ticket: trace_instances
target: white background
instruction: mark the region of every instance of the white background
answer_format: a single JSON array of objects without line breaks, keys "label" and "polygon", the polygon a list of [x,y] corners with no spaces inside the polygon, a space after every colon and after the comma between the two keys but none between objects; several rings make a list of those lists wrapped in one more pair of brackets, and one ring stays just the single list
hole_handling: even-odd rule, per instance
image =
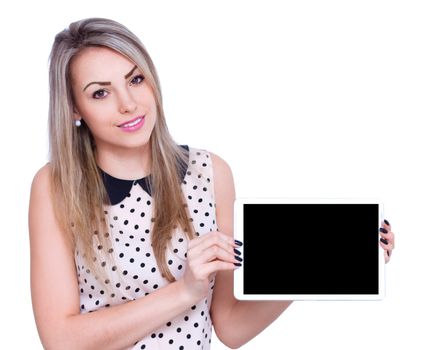
[{"label": "white background", "polygon": [[[47,160],[47,112],[48,106],[47,60],[54,36],[71,22],[86,17],[107,17],[119,21],[140,37],[154,60],[160,77],[169,128],[177,141],[215,152],[229,163],[234,173],[237,196],[302,197],[375,197],[383,199],[386,213],[396,235],[396,249],[387,268],[387,297],[381,302],[296,302],[270,327],[246,345],[242,349],[399,349],[404,348],[441,349],[441,252],[442,175],[441,158],[442,140],[440,136],[442,69],[442,13],[439,1],[350,1],[174,1],[75,1],[17,1],[0,5],[1,47],[1,183],[1,284],[0,293],[1,348],[41,349],[32,314],[29,283],[29,251],[27,217],[30,184],[35,173]],[[284,244],[276,234],[269,236],[268,262],[271,268],[278,269],[278,245]],[[352,229],[342,218],[342,254],[352,249]],[[213,350],[226,349],[219,341],[213,339]]]}]

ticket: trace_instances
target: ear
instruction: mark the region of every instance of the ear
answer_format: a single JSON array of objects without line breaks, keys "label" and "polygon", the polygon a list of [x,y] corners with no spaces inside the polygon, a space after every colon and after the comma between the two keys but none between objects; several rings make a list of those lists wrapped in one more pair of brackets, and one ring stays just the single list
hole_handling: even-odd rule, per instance
[{"label": "ear", "polygon": [[75,107],[74,106],[73,114],[74,120],[81,120],[82,118],[81,116]]}]

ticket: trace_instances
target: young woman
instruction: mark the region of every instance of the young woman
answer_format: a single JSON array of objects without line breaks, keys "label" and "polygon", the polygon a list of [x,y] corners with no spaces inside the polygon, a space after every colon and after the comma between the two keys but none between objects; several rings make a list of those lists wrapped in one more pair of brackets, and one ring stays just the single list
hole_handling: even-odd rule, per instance
[{"label": "young woman", "polygon": [[[216,155],[204,150],[176,144],[168,132],[164,116],[159,82],[153,63],[139,39],[121,24],[106,19],[92,18],[75,22],[56,36],[50,58],[50,161],[37,172],[32,185],[29,216],[31,251],[31,283],[34,314],[43,347],[54,349],[210,349],[212,325],[219,339],[228,347],[237,348],[261,332],[289,306],[290,302],[238,302],[233,295],[233,270],[241,266],[241,243],[232,239],[234,190],[232,174],[227,163]],[[387,262],[394,246],[394,236],[388,223],[383,223],[381,244]]]}]

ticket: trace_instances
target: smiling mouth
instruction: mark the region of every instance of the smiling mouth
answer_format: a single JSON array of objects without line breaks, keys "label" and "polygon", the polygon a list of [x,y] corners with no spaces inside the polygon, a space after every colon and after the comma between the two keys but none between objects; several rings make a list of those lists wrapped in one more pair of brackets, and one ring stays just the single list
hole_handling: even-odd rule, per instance
[{"label": "smiling mouth", "polygon": [[145,114],[144,116],[140,116],[127,122],[123,124],[118,125],[118,127],[123,128],[128,128],[133,127],[140,123],[145,117]]}]

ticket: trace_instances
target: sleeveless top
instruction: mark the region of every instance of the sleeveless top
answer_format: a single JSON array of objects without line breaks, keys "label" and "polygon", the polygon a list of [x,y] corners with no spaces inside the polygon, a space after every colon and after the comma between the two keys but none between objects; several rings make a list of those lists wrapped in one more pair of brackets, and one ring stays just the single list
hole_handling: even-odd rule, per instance
[{"label": "sleeveless top", "polygon": [[[111,203],[104,206],[104,213],[108,221],[109,237],[112,243],[111,253],[115,262],[102,261],[99,252],[104,247],[96,246],[96,262],[107,268],[108,279],[104,281],[95,277],[85,263],[81,248],[77,245],[75,257],[80,295],[80,312],[85,313],[120,304],[145,296],[169,284],[160,272],[152,249],[150,235],[152,228],[153,200],[149,186],[144,179],[132,180],[124,180],[113,177],[102,171],[103,180]],[[191,349],[210,349],[212,326],[210,314],[211,299],[215,280],[213,279],[210,284],[208,296],[162,326],[150,333],[133,345],[130,349]],[[213,181],[213,172],[210,154],[204,150],[181,146],[189,151],[188,167],[181,172],[181,187],[187,203],[193,226],[197,235],[201,235],[217,230]],[[183,276],[187,255],[188,238],[178,227],[171,240],[171,244],[166,253],[166,261],[171,272],[177,281]]]}]

